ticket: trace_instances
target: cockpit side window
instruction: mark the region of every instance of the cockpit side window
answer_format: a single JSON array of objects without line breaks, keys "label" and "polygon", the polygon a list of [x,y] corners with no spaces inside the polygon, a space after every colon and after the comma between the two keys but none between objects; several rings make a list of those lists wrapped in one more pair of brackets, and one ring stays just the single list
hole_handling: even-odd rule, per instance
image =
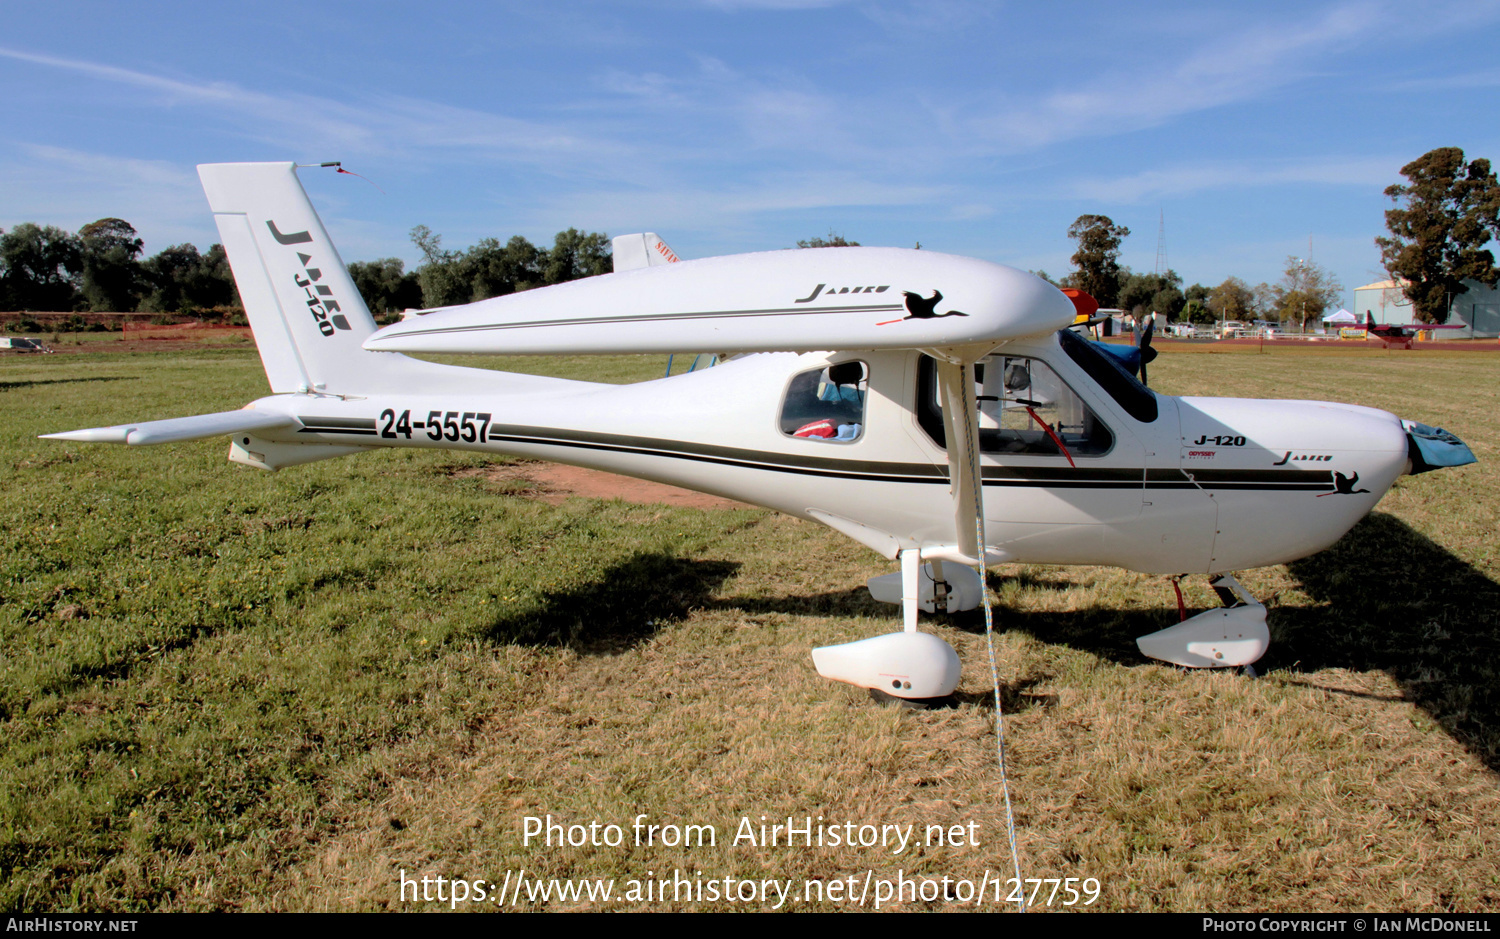
[{"label": "cockpit side window", "polygon": [[1101,353],[1071,329],[1063,329],[1057,335],[1062,348],[1117,404],[1140,423],[1152,423],[1158,416],[1158,405],[1154,394],[1111,356]]},{"label": "cockpit side window", "polygon": [[[1085,403],[1040,359],[1019,356],[991,355],[974,365],[975,396],[978,400],[980,446],[983,453],[1062,456],[1064,449],[1069,457],[1101,456],[1113,447],[1113,434]],[[929,357],[921,356],[918,373],[919,397],[917,415],[919,424],[938,445],[946,447],[941,395],[938,387],[935,362]]]},{"label": "cockpit side window", "polygon": [[862,360],[843,362],[799,373],[789,383],[783,404],[780,421],[781,431],[789,436],[828,441],[851,441],[859,438],[863,432],[865,405],[868,390],[868,367]]}]

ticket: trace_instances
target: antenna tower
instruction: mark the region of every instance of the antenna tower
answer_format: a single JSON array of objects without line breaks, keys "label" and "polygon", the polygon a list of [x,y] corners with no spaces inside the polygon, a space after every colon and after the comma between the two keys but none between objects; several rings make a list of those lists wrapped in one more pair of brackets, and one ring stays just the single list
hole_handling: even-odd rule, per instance
[{"label": "antenna tower", "polygon": [[1169,268],[1164,230],[1164,210],[1159,210],[1159,227],[1155,271],[1156,275],[1164,275]]}]

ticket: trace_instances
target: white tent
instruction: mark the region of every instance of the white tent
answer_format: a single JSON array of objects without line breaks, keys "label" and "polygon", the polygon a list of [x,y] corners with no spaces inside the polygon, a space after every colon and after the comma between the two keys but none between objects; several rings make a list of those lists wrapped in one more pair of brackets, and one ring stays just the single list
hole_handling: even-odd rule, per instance
[{"label": "white tent", "polygon": [[1341,308],[1334,313],[1327,316],[1323,317],[1322,322],[1326,324],[1358,323],[1358,318],[1346,309]]}]

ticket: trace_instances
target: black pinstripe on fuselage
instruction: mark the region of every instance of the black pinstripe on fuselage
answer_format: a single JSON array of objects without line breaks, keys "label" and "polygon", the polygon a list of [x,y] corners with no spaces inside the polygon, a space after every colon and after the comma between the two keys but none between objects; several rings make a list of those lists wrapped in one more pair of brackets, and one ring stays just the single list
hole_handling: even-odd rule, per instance
[{"label": "black pinstripe on fuselage", "polygon": [[[726,447],[698,442],[533,426],[491,424],[486,440],[490,442],[551,446],[662,457],[791,474],[900,483],[948,484],[946,467],[938,464],[851,460],[832,457]],[[1331,470],[1281,469],[1196,469],[1190,472],[1173,468],[1116,467],[1090,467],[1086,461],[1081,466],[983,466],[983,478],[985,486],[1060,489],[1180,489],[1282,491],[1330,491],[1335,488]],[[302,418],[302,434],[375,436],[374,419],[308,417]]]}]

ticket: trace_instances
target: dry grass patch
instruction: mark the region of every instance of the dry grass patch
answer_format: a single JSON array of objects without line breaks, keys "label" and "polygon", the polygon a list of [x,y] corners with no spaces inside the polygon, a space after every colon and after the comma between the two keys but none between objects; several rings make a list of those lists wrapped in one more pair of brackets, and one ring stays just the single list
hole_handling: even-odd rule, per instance
[{"label": "dry grass patch", "polygon": [[[808,650],[897,628],[897,609],[873,602],[862,583],[892,565],[822,527],[757,510],[700,510],[573,497],[558,505],[496,493],[493,460],[449,453],[380,453],[266,475],[225,465],[220,444],[136,451],[35,441],[45,431],[233,407],[260,393],[262,378],[252,353],[7,360],[0,387],[8,407],[0,435],[0,637],[0,904],[6,910],[403,909],[398,873],[503,881],[505,873],[625,881],[672,871],[828,885],[852,876],[1006,877],[1010,871],[980,618],[971,614],[927,624],[958,648],[966,668],[956,707],[920,713],[875,705],[863,692],[817,678]],[[1165,582],[1116,570],[1009,567],[993,572],[1011,787],[1026,876],[1099,878],[1098,910],[1497,910],[1500,745],[1497,460],[1500,384],[1488,357],[1161,356],[1152,373],[1170,391],[1352,400],[1451,428],[1475,446],[1480,465],[1401,481],[1375,514],[1327,553],[1241,578],[1271,606],[1272,648],[1266,678],[1182,671],[1141,660],[1133,641],[1176,617]],[[979,845],[890,849],[732,844],[741,818],[975,827]],[[714,847],[522,845],[524,818],[549,815],[564,823],[714,825]],[[612,900],[529,901],[530,908],[764,909],[769,903]],[[1190,607],[1215,604],[1200,578],[1186,585]],[[954,899],[892,903],[891,908],[967,908]],[[802,900],[790,908],[848,909],[851,903]],[[623,376],[658,364],[604,363]]]}]

